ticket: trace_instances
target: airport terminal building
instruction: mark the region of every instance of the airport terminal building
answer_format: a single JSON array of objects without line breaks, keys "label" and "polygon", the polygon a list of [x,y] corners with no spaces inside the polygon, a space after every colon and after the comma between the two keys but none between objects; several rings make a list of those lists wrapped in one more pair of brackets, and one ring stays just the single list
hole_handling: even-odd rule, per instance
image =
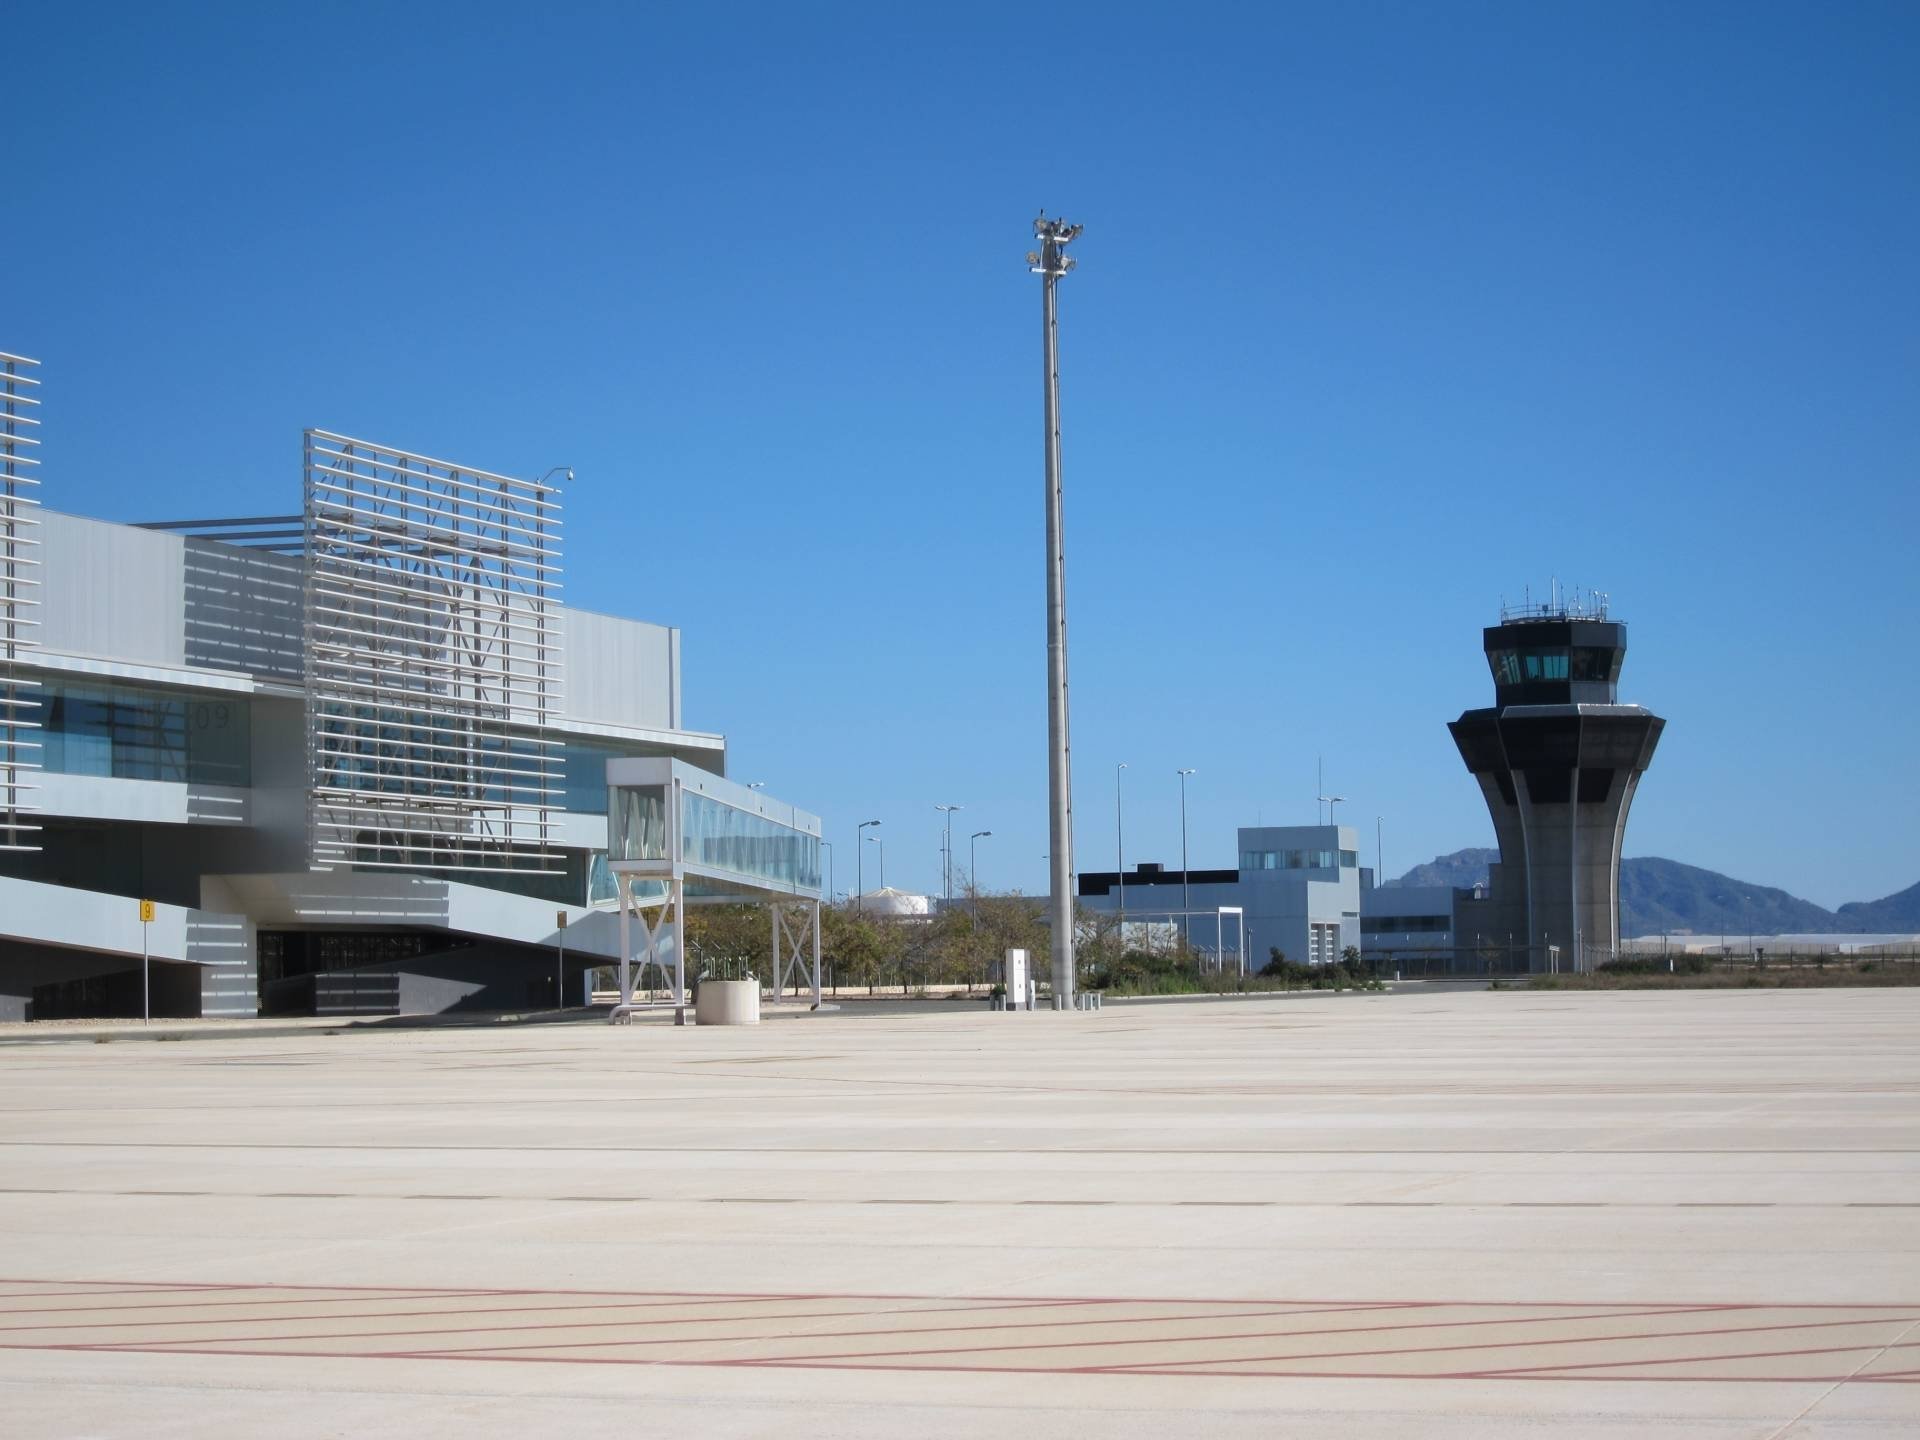
[{"label": "airport terminal building", "polygon": [[682,725],[679,631],[559,603],[558,489],[320,432],[306,435],[303,514],[212,524],[119,525],[36,508],[20,486],[0,508],[0,623],[7,638],[0,675],[0,1021],[103,1015],[244,1016],[260,1013],[402,1013],[544,1006],[579,996],[582,970],[617,959],[616,879],[608,868],[608,761],[656,757],[712,779],[709,830],[753,835],[770,825],[817,848],[818,821],[725,778],[725,739]]}]

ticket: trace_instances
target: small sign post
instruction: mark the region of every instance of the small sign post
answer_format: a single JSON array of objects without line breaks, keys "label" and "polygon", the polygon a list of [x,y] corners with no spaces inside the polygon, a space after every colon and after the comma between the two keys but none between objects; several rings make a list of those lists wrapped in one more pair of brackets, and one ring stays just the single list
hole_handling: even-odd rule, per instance
[{"label": "small sign post", "polygon": [[140,899],[138,913],[141,926],[142,944],[143,1024],[150,1024],[150,961],[149,928],[155,917],[155,902],[149,899]]},{"label": "small sign post", "polygon": [[565,910],[556,911],[556,927],[558,934],[556,969],[555,1009],[564,1008],[564,946],[568,915]]}]

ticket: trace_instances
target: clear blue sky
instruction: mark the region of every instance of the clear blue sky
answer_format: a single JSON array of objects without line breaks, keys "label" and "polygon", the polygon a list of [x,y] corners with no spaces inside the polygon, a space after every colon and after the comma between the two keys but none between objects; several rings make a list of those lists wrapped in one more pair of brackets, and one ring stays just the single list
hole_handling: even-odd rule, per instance
[{"label": "clear blue sky", "polygon": [[1190,765],[1193,863],[1231,865],[1236,824],[1311,821],[1315,755],[1390,872],[1492,834],[1444,723],[1491,694],[1478,640],[1501,600],[1554,578],[1609,590],[1633,640],[1622,689],[1671,720],[1628,830],[1628,854],[1664,854],[1837,904],[1919,880],[1920,563],[1920,9],[1908,4],[1347,4],[1311,6],[494,6],[26,5],[6,19],[10,136],[0,345],[45,360],[49,503],[122,519],[297,509],[299,430],[312,424],[522,473],[570,463],[569,599],[684,627],[688,724],[729,734],[734,774],[824,813],[847,889],[856,819],[883,818],[890,884],[937,885],[938,801],[963,803],[955,834],[981,829],[982,883],[1040,889],[1046,848],[1038,296],[1021,260],[1040,207],[1086,224],[1063,299],[1064,425],[1080,867],[1112,866],[1115,761],[1127,761],[1128,857],[1178,862],[1177,768]]}]

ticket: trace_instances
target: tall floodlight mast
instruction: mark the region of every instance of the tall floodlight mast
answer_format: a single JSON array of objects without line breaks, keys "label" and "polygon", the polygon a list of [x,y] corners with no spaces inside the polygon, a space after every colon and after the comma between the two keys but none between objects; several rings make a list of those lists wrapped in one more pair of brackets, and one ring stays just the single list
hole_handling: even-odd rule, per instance
[{"label": "tall floodlight mast", "polygon": [[1073,918],[1072,819],[1064,567],[1063,498],[1060,463],[1056,284],[1076,263],[1064,255],[1064,248],[1081,234],[1082,226],[1046,218],[1043,211],[1033,224],[1040,248],[1026,257],[1031,271],[1042,278],[1046,525],[1049,785],[1050,789],[1050,901],[1053,1003],[1057,1009],[1072,1006],[1076,983]]}]

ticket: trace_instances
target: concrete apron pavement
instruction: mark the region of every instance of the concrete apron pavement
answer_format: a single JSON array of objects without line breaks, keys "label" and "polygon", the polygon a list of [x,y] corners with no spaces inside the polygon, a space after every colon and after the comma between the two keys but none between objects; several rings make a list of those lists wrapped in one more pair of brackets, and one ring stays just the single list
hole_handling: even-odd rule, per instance
[{"label": "concrete apron pavement", "polygon": [[1919,992],[1749,992],[1359,995],[1320,1005],[1153,1006],[1009,1017],[981,1010],[737,1029],[565,1026],[295,1034],[170,1044],[24,1047],[1,1053],[0,1409],[9,1435],[952,1434],[1536,1435],[1910,1435],[1920,1431]]}]

